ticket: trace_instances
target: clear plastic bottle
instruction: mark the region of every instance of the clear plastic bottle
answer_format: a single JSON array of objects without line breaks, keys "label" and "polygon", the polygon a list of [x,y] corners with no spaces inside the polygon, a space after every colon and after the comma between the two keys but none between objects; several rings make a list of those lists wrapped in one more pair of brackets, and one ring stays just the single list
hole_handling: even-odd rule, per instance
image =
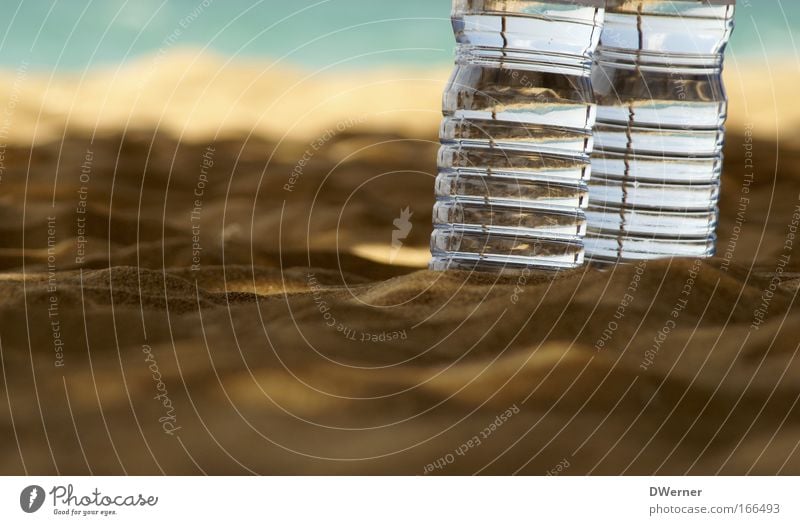
[{"label": "clear plastic bottle", "polygon": [[593,142],[592,129],[596,114],[591,83],[591,65],[602,27],[604,0],[454,0],[452,22],[458,44],[455,69],[444,94],[441,141],[431,244],[433,270],[468,269],[495,271],[507,268],[571,268],[583,264],[590,157]]},{"label": "clear plastic bottle", "polygon": [[714,254],[727,101],[721,75],[725,48],[733,28],[734,0],[607,0],[605,21],[592,78],[598,107],[588,212],[587,258],[599,261],[626,261],[674,256],[706,257]]}]

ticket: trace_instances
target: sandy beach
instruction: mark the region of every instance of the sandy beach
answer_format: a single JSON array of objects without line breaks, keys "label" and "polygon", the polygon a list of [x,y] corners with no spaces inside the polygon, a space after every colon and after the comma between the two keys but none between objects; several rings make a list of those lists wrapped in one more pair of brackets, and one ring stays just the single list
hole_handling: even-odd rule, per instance
[{"label": "sandy beach", "polygon": [[[0,471],[3,475],[98,474],[778,474],[800,475],[800,360],[798,228],[800,218],[800,107],[794,101],[799,66],[729,61],[726,77],[731,102],[716,259],[653,261],[639,265],[512,277],[426,271],[442,88],[450,70],[309,71],[182,50],[103,70],[52,76],[21,68],[0,73],[0,360],[3,366]],[[412,227],[392,239],[404,209]]]}]

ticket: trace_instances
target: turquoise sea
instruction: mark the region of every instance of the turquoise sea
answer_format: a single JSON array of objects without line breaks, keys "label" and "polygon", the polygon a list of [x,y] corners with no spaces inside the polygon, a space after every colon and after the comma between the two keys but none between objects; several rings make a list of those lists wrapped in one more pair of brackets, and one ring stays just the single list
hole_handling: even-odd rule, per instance
[{"label": "turquoise sea", "polygon": [[[94,66],[113,65],[145,54],[185,47],[206,47],[221,54],[272,60],[277,59],[310,67],[352,68],[396,64],[446,65],[452,61],[453,40],[449,24],[450,0],[56,0],[3,0],[4,13],[0,21],[0,66],[13,68],[25,61],[37,69],[80,70]],[[737,58],[788,55],[797,57],[800,44],[800,0],[739,0],[737,26],[730,50]]]}]

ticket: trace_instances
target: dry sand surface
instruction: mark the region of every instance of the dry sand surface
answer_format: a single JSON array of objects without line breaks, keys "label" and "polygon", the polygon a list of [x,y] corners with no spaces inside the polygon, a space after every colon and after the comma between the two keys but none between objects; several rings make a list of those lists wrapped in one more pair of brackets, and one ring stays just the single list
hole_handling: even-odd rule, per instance
[{"label": "dry sand surface", "polygon": [[[276,65],[234,62],[184,51],[114,69],[50,77],[27,71],[6,71],[0,82],[0,124],[4,140],[0,192],[0,350],[3,378],[0,462],[1,474],[323,474],[327,473],[406,474],[653,474],[800,474],[799,271],[789,227],[800,200],[800,111],[794,103],[799,67],[736,65],[727,72],[731,101],[718,258],[709,261],[669,260],[603,271],[593,268],[519,278],[425,271],[443,71],[307,72]],[[392,248],[393,223],[407,206],[412,227],[401,246]],[[746,186],[746,153],[752,149],[754,179]]]}]

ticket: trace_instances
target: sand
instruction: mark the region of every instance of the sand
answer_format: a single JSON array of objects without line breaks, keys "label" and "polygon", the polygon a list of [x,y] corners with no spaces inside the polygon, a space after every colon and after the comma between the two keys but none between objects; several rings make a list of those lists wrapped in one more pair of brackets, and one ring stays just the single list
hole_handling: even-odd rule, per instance
[{"label": "sand", "polygon": [[[795,138],[800,112],[793,102],[798,66],[735,64],[727,71],[731,102],[718,257],[709,261],[667,260],[632,266],[513,277],[427,272],[426,265],[441,90],[446,70],[295,71],[281,64],[244,63],[184,50],[111,70],[50,77],[30,71],[7,71],[0,79],[0,108],[6,107],[0,191],[0,355],[3,376],[1,474],[607,474],[800,474],[800,329],[796,302],[800,278],[791,231],[800,196],[800,149]],[[412,229],[392,246],[393,223],[407,206]]]}]

